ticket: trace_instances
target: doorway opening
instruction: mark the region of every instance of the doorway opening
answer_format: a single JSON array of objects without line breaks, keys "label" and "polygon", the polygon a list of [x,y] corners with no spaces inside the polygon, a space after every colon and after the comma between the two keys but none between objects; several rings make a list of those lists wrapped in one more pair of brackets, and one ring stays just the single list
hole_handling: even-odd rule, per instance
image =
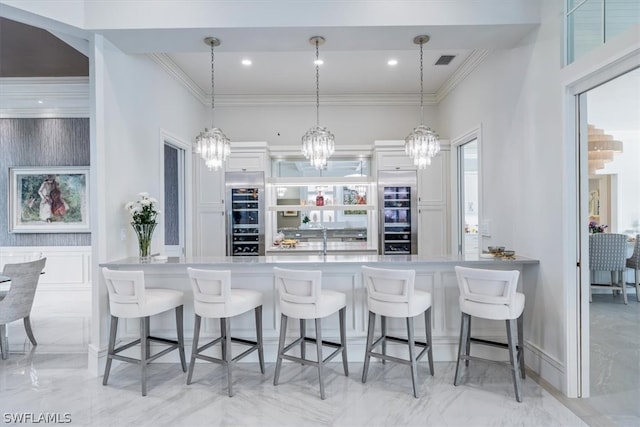
[{"label": "doorway opening", "polygon": [[[611,289],[591,289],[591,283],[606,284],[613,282],[610,271],[590,271],[589,241],[593,234],[600,232],[625,235],[627,242],[624,258],[630,257],[640,230],[640,203],[637,195],[640,184],[640,171],[638,167],[640,155],[640,100],[637,95],[640,91],[640,67],[600,84],[577,94],[579,147],[579,204],[578,235],[582,241],[580,251],[582,269],[580,273],[581,307],[581,395],[588,398],[589,405],[608,417],[637,416],[637,396],[640,392],[640,380],[636,369],[640,361],[640,337],[637,326],[640,321],[640,305],[634,286],[627,286],[628,304],[624,303],[621,295]],[[633,270],[625,269],[622,279],[626,284],[635,284]],[[594,302],[588,303],[591,290]]]}]

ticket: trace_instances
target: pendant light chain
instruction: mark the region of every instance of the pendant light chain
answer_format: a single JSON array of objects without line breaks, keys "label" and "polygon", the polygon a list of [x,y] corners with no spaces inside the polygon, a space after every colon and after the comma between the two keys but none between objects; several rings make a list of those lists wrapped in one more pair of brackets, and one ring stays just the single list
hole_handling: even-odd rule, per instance
[{"label": "pendant light chain", "polygon": [[420,120],[422,125],[423,123],[424,118],[423,99],[423,95],[424,91],[423,86],[423,45],[421,42],[420,47],[420,101],[421,115]]},{"label": "pendant light chain", "polygon": [[211,107],[212,113],[211,111],[212,128],[214,127],[215,117],[214,109],[215,107],[215,70],[214,43],[211,43],[211,85],[212,89],[211,94]]},{"label": "pendant light chain", "polygon": [[319,126],[319,40],[315,40],[316,54],[316,59],[315,63],[316,67],[316,119],[316,125]]}]

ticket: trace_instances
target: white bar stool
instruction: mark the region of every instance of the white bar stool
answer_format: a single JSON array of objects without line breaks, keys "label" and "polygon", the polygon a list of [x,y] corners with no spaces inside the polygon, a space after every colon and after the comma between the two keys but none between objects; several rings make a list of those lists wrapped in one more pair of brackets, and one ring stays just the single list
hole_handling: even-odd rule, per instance
[{"label": "white bar stool", "polygon": [[[146,371],[149,363],[173,350],[178,348],[183,371],[187,370],[184,351],[183,322],[183,292],[169,289],[159,289],[145,288],[144,271],[114,271],[103,267],[102,271],[108,289],[111,318],[107,360],[103,380],[103,385],[107,385],[113,359],[141,365],[142,397],[147,395],[147,384]],[[150,336],[150,316],[167,311],[175,308],[177,332],[177,341],[154,337]],[[118,320],[120,318],[140,318],[140,338],[115,349]],[[141,359],[136,359],[119,355],[118,353],[139,343],[141,348]],[[151,341],[169,345],[169,347],[152,356],[150,354]]]},{"label": "white bar stool", "polygon": [[[522,401],[520,377],[525,378],[523,327],[523,313],[525,301],[525,295],[516,291],[520,271],[505,271],[467,268],[456,265],[455,269],[460,292],[459,302],[462,318],[458,356],[454,381],[454,385],[459,385],[461,372],[460,363],[463,359],[467,367],[470,360],[480,360],[501,363],[496,361],[470,356],[470,346],[471,342],[508,349],[516,398],[518,402]],[[485,319],[506,321],[507,344],[471,337],[471,316]],[[517,347],[515,343],[516,323],[517,321]]]},{"label": "white bar stool", "polygon": [[[363,266],[362,271],[364,281],[367,291],[367,302],[369,313],[369,318],[366,349],[362,379],[362,383],[366,382],[371,357],[381,358],[383,363],[387,360],[411,366],[413,393],[415,398],[419,397],[417,389],[417,362],[428,352],[430,373],[434,375],[431,332],[431,293],[415,290],[415,270],[398,270],[374,268]],[[406,319],[407,331],[407,339],[395,337],[386,335],[386,317]],[[408,345],[409,353],[409,360],[386,355],[386,341],[403,343]],[[423,313],[425,317],[426,341],[422,342],[415,341],[413,318]],[[381,337],[374,341],[374,334],[376,314],[380,315],[381,321]],[[381,343],[382,354],[372,351]],[[416,356],[416,346],[422,347],[422,351]]]},{"label": "white bar stool", "polygon": [[[191,384],[196,358],[219,364],[225,365],[227,369],[228,389],[229,397],[233,396],[232,381],[232,367],[239,360],[257,350],[258,354],[261,373],[265,373],[263,347],[262,322],[262,309],[263,297],[261,292],[247,289],[231,289],[231,271],[202,270],[191,268],[187,268],[194,295],[195,322],[193,343],[187,383]],[[253,341],[231,337],[230,318],[245,313],[254,309],[257,340]],[[220,319],[221,336],[199,348],[198,345],[202,317]],[[202,354],[203,351],[218,343],[222,345],[222,358],[216,358]],[[241,344],[251,346],[236,357],[232,357],[232,343]]]},{"label": "white bar stool", "polygon": [[[324,365],[335,357],[338,353],[342,353],[343,368],[346,376],[348,376],[348,367],[346,349],[346,330],[345,325],[346,297],[345,293],[321,289],[322,271],[289,270],[277,268],[273,269],[277,288],[279,292],[279,303],[281,314],[280,334],[277,360],[274,379],[274,385],[278,384],[281,367],[283,359],[305,364],[317,366],[320,386],[321,399],[325,399],[323,372]],[[323,340],[321,329],[321,319],[334,313],[339,311],[340,337],[340,344]],[[291,343],[285,346],[287,322],[289,317],[300,319],[300,337]],[[310,360],[305,358],[305,342],[312,342],[316,344],[317,350],[317,361]],[[306,337],[306,319],[315,319],[316,338]],[[300,343],[300,358],[285,354]],[[322,346],[336,348],[328,357],[323,358]]]}]

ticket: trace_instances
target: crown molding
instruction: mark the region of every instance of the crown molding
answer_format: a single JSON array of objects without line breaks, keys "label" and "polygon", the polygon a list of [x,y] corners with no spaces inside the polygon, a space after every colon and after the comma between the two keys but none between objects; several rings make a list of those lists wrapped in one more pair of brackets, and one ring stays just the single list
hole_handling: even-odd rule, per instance
[{"label": "crown molding", "polygon": [[155,53],[146,55],[149,57],[180,84],[186,88],[188,92],[192,94],[196,99],[205,105],[208,105],[209,95],[203,91],[167,54],[161,53]]},{"label": "crown molding", "polygon": [[[325,94],[321,96],[321,105],[326,106],[330,105],[337,106],[398,106],[402,105],[415,106],[419,105],[419,94],[373,94],[351,93],[349,94]],[[220,105],[233,107],[246,106],[268,106],[272,105],[305,106],[315,106],[316,103],[315,94],[307,93],[303,94],[270,94],[258,95],[254,94],[244,95],[216,95],[216,105]],[[424,99],[424,105],[435,105],[435,95],[429,94],[425,94]]]},{"label": "crown molding", "polygon": [[89,117],[90,110],[89,77],[67,77],[45,78],[37,78],[0,78],[0,118],[28,118],[77,117]]},{"label": "crown molding", "polygon": [[489,54],[490,50],[481,50],[475,49],[466,59],[464,63],[452,74],[438,90],[435,95],[435,103],[437,104],[447,97],[450,92],[461,83],[463,82],[470,73],[476,69]]}]

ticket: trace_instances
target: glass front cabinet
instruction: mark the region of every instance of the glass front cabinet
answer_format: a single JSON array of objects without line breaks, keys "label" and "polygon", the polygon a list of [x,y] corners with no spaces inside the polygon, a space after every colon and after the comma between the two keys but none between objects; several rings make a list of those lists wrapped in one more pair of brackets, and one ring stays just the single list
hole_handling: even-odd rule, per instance
[{"label": "glass front cabinet", "polygon": [[267,254],[285,253],[320,254],[326,247],[327,254],[356,253],[377,253],[378,242],[376,200],[375,186],[366,175],[355,177],[292,177],[272,178],[267,185],[267,229],[266,242]]}]

